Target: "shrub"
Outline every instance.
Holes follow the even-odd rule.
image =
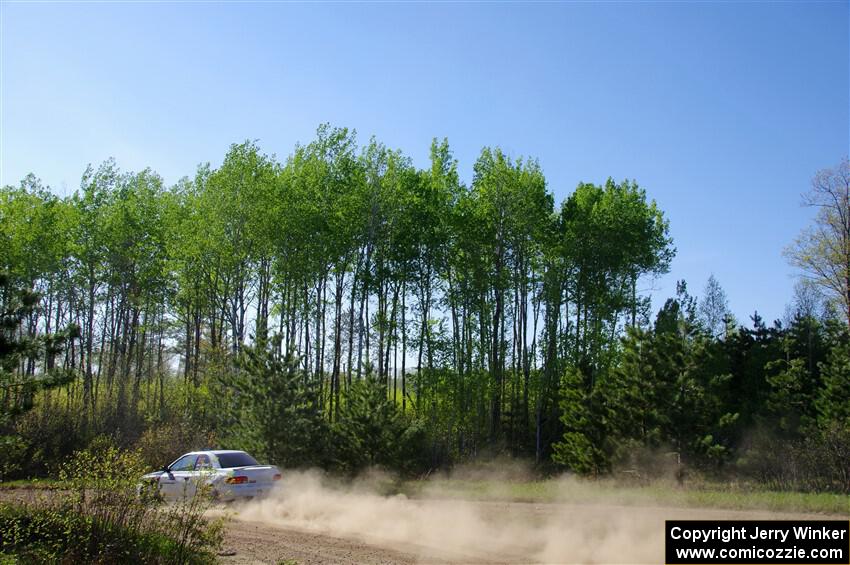
[[[9,476],[13,478],[20,478],[34,476],[43,476],[53,469],[57,462],[67,459],[74,451],[84,449],[93,436],[84,430],[83,419],[78,415],[85,412],[84,408],[72,402],[69,406],[56,401],[54,390],[42,394],[35,408],[17,419],[14,431],[19,444],[19,449],[15,454],[10,456],[19,466]]]
[[[307,467],[324,464],[324,447],[327,443],[327,425],[322,415],[321,402],[315,382],[311,382],[294,358],[283,358],[278,354],[281,336],[275,335],[268,343],[261,341],[254,347],[246,347],[238,358],[238,370],[221,376],[219,384],[226,390],[239,391],[229,408],[222,411],[231,421],[230,433],[232,442],[262,458],[287,467]]]
[[[95,563],[113,563],[138,561],[146,563],[208,563],[214,560],[212,553],[189,554],[171,537],[155,531],[137,531],[115,524],[108,524],[88,516],[80,515],[62,508],[48,508],[29,505],[1,505],[0,510],[0,551],[14,555],[21,563],[66,562]]]
[[[332,427],[334,450],[334,463],[342,471],[356,473],[370,467],[377,466],[408,474],[414,474],[421,471],[427,463],[425,459],[427,435],[422,421],[406,417],[387,396],[385,386],[370,374],[363,379],[353,382],[339,413],[339,418]]]
[[[217,443],[214,432],[199,430],[196,426],[183,422],[173,422],[158,425],[150,428],[144,432],[136,444],[142,461],[150,467],[159,468],[171,462],[184,453],[201,449],[215,447]]]
[[[0,507],[0,551],[16,555],[23,562],[53,561],[103,563],[141,561],[147,563],[208,563],[214,561],[216,549],[221,545],[222,521],[207,522],[203,516],[210,503],[208,493],[201,489],[197,496],[167,507],[152,498],[137,495],[138,479],[146,469],[139,452],[121,450],[102,438],[95,441],[90,449],[76,453],[60,470],[60,478],[68,488],[42,504]]]
[[[814,492],[837,492],[850,493],[850,428],[834,424],[820,430],[813,430],[808,438],[793,440],[779,440],[765,429],[760,429],[751,435],[737,463],[738,470],[769,488],[780,490],[796,490]]]

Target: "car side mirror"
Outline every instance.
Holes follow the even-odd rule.
[[[164,466],[162,469],[162,471],[168,475],[169,477],[173,477],[171,470],[168,466]]]

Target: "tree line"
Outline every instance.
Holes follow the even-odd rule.
[[[122,172],[113,160],[86,169],[77,192],[61,199],[32,175],[0,192],[0,267],[8,274],[2,300],[6,309],[25,291],[35,291],[38,302],[5,331],[36,344],[4,371],[3,410],[34,404],[11,383],[35,382],[58,369],[75,375],[72,381],[36,393],[35,409],[8,421],[5,433],[19,445],[7,467],[44,464],[106,432],[125,444],[211,442],[252,448],[278,462],[355,468],[374,463],[419,470],[496,452],[555,462],[582,472],[609,472],[636,446],[668,446],[694,465],[719,467],[733,460],[756,421],[767,416],[770,371],[755,361],[744,385],[708,353],[712,347],[746,356],[751,332],[766,332],[779,341],[802,324],[815,324],[831,350],[843,333],[827,323],[833,315],[793,317],[790,326],[736,328],[716,287],[699,306],[685,288],[655,316],[641,283],[667,271],[675,252],[666,216],[634,181],[581,183],[557,208],[539,163],[486,146],[474,164],[471,184],[463,183],[447,140],[433,140],[428,167],[419,170],[407,156],[372,139],[360,146],[353,131],[322,125],[310,143],[297,146],[284,161],[263,153],[254,141],[231,146],[220,167],[202,166],[170,187],[154,171]],[[821,359],[806,349],[809,385],[819,399],[827,381],[819,381]]]

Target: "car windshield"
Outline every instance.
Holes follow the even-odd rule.
[[[222,453],[216,454],[221,468],[229,468],[247,466],[258,465],[258,462],[252,457],[246,453],[242,452],[235,452],[233,453]]]
[[[182,471],[191,470],[193,467],[197,458],[197,454],[189,454],[182,457],[170,465],[169,468],[170,471]]]

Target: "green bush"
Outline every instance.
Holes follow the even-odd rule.
[[[268,343],[260,342],[254,347],[245,347],[237,361],[238,370],[220,375],[218,384],[222,389],[222,397],[229,391],[239,391],[232,399],[230,406],[220,411],[223,417],[231,421],[229,443],[250,452],[260,458],[288,468],[320,466],[325,462],[328,426],[322,415],[322,406],[317,387],[299,367],[296,359],[278,356],[281,336],[275,335]]]
[[[207,563],[215,561],[212,553],[188,554],[176,539],[154,531],[142,532],[61,508],[46,508],[27,505],[15,506],[3,504],[0,508],[0,549],[4,553],[13,555],[22,563],[62,562],[71,563],[109,563],[139,561],[146,563]]]
[[[416,474],[426,467],[426,431],[422,422],[402,414],[397,405],[387,398],[385,387],[370,373],[363,379],[353,382],[340,411],[338,419],[331,428],[333,443],[333,456],[335,466],[342,471],[354,473],[376,466],[407,474]]]
[[[149,467],[158,468],[171,462],[181,455],[188,452],[206,448],[210,449],[216,447],[217,443],[215,436],[212,432],[200,430],[195,426],[185,422],[169,422],[148,428],[141,436],[136,445],[142,459]]]
[[[206,521],[204,514],[210,503],[208,493],[201,489],[198,496],[167,506],[152,498],[138,495],[137,488],[139,477],[147,470],[138,451],[122,451],[103,438],[94,442],[90,449],[76,453],[60,470],[60,480],[67,487],[42,503],[19,506],[6,505],[0,508],[0,553],[15,555],[21,562],[69,562],[106,563],[140,561],[147,563],[212,563],[221,541],[222,521]]]
[[[850,493],[850,427],[834,424],[822,430],[814,430],[806,439],[790,440],[777,439],[769,430],[757,429],[748,440],[736,465],[738,472],[774,490],[793,490],[805,492],[829,492]]]

